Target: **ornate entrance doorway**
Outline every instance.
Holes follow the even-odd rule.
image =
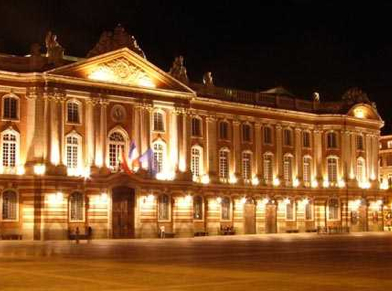
[[[277,216],[276,218],[277,212],[277,207],[275,204],[269,203],[265,205],[265,212],[266,218],[265,216],[266,221],[265,230],[266,233],[276,233],[277,231]]]
[[[256,207],[254,202],[253,199],[249,198],[244,205],[243,212],[244,210],[243,216],[244,214],[244,234],[255,234],[256,232]]]
[[[134,215],[135,199],[134,190],[130,188],[126,187],[117,187],[113,188],[112,195],[112,228],[113,238],[130,238],[134,237]]]

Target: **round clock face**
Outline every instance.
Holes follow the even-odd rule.
[[[125,108],[121,105],[114,105],[111,111],[111,116],[113,121],[117,122],[121,122],[121,121],[125,120],[126,116],[126,112]]]

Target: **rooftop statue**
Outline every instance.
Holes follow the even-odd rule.
[[[355,87],[353,88],[351,88],[347,91],[345,93],[341,99],[349,104],[360,103],[370,103],[370,101],[366,93],[359,88]]]
[[[57,64],[62,62],[64,55],[64,48],[59,44],[57,40],[57,36],[50,31],[46,34],[45,42],[47,50],[46,56],[48,59],[48,63],[51,64]]]
[[[169,71],[169,73],[171,76],[184,83],[188,83],[189,80],[187,75],[187,71],[183,63],[184,63],[184,59],[183,56],[179,56],[174,59],[172,66]]]
[[[203,84],[206,86],[213,86],[214,84],[213,85],[213,80],[212,73],[210,72],[206,72],[203,76]]]
[[[128,34],[124,28],[119,24],[114,30],[114,32],[105,31],[102,33],[98,42],[93,49],[88,52],[87,57],[91,57],[105,53],[111,51],[126,47],[133,51],[145,59],[146,57],[143,51],[139,46],[134,36]]]

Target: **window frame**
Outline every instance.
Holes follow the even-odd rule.
[[[81,167],[82,165],[83,156],[82,155],[83,151],[82,146],[83,145],[82,141],[82,136],[80,135],[76,132],[72,132],[66,135],[65,136],[65,143],[64,148],[65,146],[63,161],[65,161],[64,165],[66,165],[67,169],[77,169]],[[69,137],[74,138],[76,138],[78,142],[77,147],[77,167],[75,168],[71,167],[68,167],[68,139]],[[76,145],[72,144],[70,144],[74,146]]]
[[[364,151],[365,149],[365,143],[364,136],[359,134],[357,135],[356,136],[356,150],[359,151]]]
[[[266,145],[273,145],[273,134],[272,127],[267,125],[265,126],[263,126],[263,144]],[[269,134],[269,141],[266,141],[266,130],[268,130]]]
[[[290,203],[286,203],[285,206],[285,221],[296,221],[296,202],[290,199]],[[290,204],[292,208],[292,218],[288,218],[287,213],[288,215],[287,208]]]
[[[1,132],[0,137],[0,156],[1,160],[0,162],[0,166],[5,174],[16,174],[17,168],[19,166],[20,158],[20,133],[12,128],[13,127],[11,127]],[[15,141],[10,141],[11,144],[15,144],[15,166],[4,166],[4,145],[5,141],[4,140],[4,136],[8,134],[16,136],[15,137]]]
[[[251,181],[252,177],[253,158],[253,154],[251,151],[247,150],[248,151],[243,151],[241,154],[241,176],[244,181],[249,182]],[[248,159],[249,163],[249,167],[248,172],[249,177],[247,178],[245,178],[245,170],[244,163],[245,159],[244,155],[249,155]]]
[[[220,140],[224,140],[226,141],[230,139],[230,135],[229,130],[230,132],[229,125],[230,125],[228,121],[226,120],[220,120],[218,124],[218,136]],[[226,132],[225,137],[222,137],[222,126],[224,125],[226,126],[225,131]]]
[[[293,175],[294,157],[292,154],[288,154],[286,153],[283,157],[282,161],[283,163],[283,180],[286,184],[291,183],[292,183],[294,179]],[[290,159],[287,161],[290,161],[289,168],[287,169],[288,173],[288,178],[290,179],[286,179],[286,159]]]
[[[115,166],[111,166],[110,161],[110,156],[111,158],[110,151],[110,147],[111,143],[114,143],[116,147],[116,151],[117,151],[119,146],[120,146],[120,142],[115,141],[111,141],[110,138],[113,134],[117,133],[122,136],[123,140],[123,145],[125,153],[127,153],[129,141],[128,137],[127,132],[120,127],[115,127],[117,128],[114,128],[108,133],[107,138],[106,161],[107,168],[111,170],[113,172],[118,171],[120,167],[121,157],[121,151],[120,154],[119,163]]]
[[[263,178],[265,182],[265,183],[270,184],[274,183],[273,182],[274,176],[274,154],[271,152],[265,152],[263,155]],[[266,156],[271,157],[270,164],[271,174],[270,172],[271,178],[272,179],[265,179],[269,177],[266,177],[266,174]]]
[[[0,199],[0,221],[7,222],[19,222],[19,194],[17,190],[12,188],[6,188],[1,192]],[[4,212],[3,214],[4,202],[4,194],[7,192],[11,192],[15,193],[16,199],[15,205],[16,203],[15,210],[15,219],[11,219],[7,218],[5,219],[3,218]]]
[[[218,169],[219,179],[222,181],[226,182],[229,180],[230,176],[230,149],[227,148],[227,147],[223,147],[219,149],[218,160]],[[224,158],[220,156],[222,152],[225,152],[227,154],[226,159],[226,167],[225,176],[222,176],[221,173],[221,158]],[[226,175],[227,172],[227,177]]]
[[[340,221],[341,216],[340,209],[341,205],[340,204],[340,200],[337,198],[329,198],[327,202],[327,221]],[[337,208],[336,212],[337,214],[337,218],[331,218],[330,215],[331,214],[330,209],[330,203],[332,200],[336,200],[337,202]]]
[[[331,183],[338,183],[339,169],[339,157],[335,156],[327,156],[326,159],[327,172],[328,182]],[[332,161],[332,159],[336,161],[336,180],[334,181],[333,182],[330,178],[329,166],[329,162],[330,158]]]
[[[364,158],[363,157],[359,157],[356,159],[356,163],[355,172],[356,180],[360,183],[362,183],[366,181],[366,162]],[[362,173],[362,177],[359,177],[358,173],[359,163],[362,163],[362,170],[361,168]]]
[[[313,221],[314,219],[314,204],[312,200],[309,200],[307,204],[305,205],[304,210],[304,220],[307,221]],[[311,219],[307,218],[307,211],[306,207],[309,207],[307,206],[311,207],[310,211],[311,215]]]
[[[283,131],[283,146],[286,147],[293,147],[293,130],[290,128],[284,128]],[[288,133],[288,136],[287,136],[286,137],[286,133]],[[289,143],[286,142],[290,141],[289,142]],[[288,137],[288,139],[286,138]]]
[[[167,160],[167,148],[166,143],[162,140],[158,140],[154,142],[153,142],[152,146],[153,154],[153,159],[152,164],[155,174],[158,174],[164,172],[166,168]],[[161,169],[159,172],[156,166],[157,164],[158,159],[156,158],[156,154],[158,150],[161,151],[162,156],[161,167],[160,165]],[[155,146],[160,146],[163,148],[161,149],[155,149]]]
[[[328,131],[326,135],[326,148],[329,149],[337,149],[339,148],[338,137],[337,133],[334,131]],[[330,137],[334,136],[333,137],[335,138],[331,138],[331,142],[330,140]]]
[[[204,173],[204,170],[203,165],[204,167],[203,160],[203,148],[199,145],[193,145],[191,148],[191,156],[190,167],[192,175],[192,177],[199,179]],[[193,150],[198,150],[199,152],[199,166],[198,164],[199,171],[199,175],[194,175],[193,171],[192,171],[194,164],[194,157]]]
[[[220,205],[220,221],[227,222],[227,221],[231,221],[232,215],[232,201],[230,197],[226,196],[223,196]],[[228,201],[228,218],[223,218],[223,209],[222,205],[225,199],[229,200]]]
[[[204,200],[203,196],[199,195],[195,195],[193,198],[192,203],[193,201],[193,220],[196,221],[204,221]],[[198,198],[202,199],[201,200],[201,206],[200,204],[201,210],[201,218],[196,218],[195,215],[196,214],[195,209],[195,200]]]
[[[252,143],[253,140],[252,135],[252,128],[251,124],[246,122],[241,124],[241,139],[243,143]],[[245,134],[246,132],[248,136],[245,136]],[[245,129],[246,127],[246,131]]]
[[[151,121],[152,127],[152,131],[155,132],[162,133],[166,132],[166,112],[162,109],[154,109],[152,113],[152,123]],[[160,114],[162,117],[162,129],[156,129],[155,125],[155,114]],[[158,124],[159,124],[158,120],[157,123]]]
[[[157,203],[157,221],[160,222],[170,222],[171,220],[171,210],[172,206],[171,197],[169,194],[163,193],[158,196]],[[167,213],[167,218],[161,218],[161,207],[160,209],[161,202],[161,198],[163,197],[167,197],[167,208],[168,206]]]
[[[82,104],[79,100],[73,99],[71,99],[66,101],[65,112],[66,120],[66,124],[73,125],[81,125],[82,123]],[[78,118],[78,122],[72,121],[69,120],[68,109],[68,105],[71,104],[76,104],[77,106]]]
[[[302,147],[306,149],[312,148],[311,147],[311,132],[307,130],[303,130],[305,131],[302,131]],[[306,140],[305,136],[307,136],[308,145],[306,145],[304,141]]]
[[[203,120],[202,118],[198,116],[193,116],[191,120],[191,136],[194,137],[198,138],[203,137]],[[198,126],[198,134],[194,132],[195,128],[194,125],[197,120]]]
[[[20,120],[20,97],[14,94],[4,94],[6,95],[2,96],[2,113],[1,111],[2,117],[2,121],[6,121],[19,122]],[[5,100],[8,98],[17,100],[16,101],[16,118],[5,117]]]

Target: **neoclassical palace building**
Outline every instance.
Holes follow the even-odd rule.
[[[323,102],[317,93],[308,100],[298,98],[281,87],[259,92],[249,92],[214,86],[210,72],[204,75],[202,83],[193,83],[188,79],[182,56],[176,58],[168,73],[149,62],[134,38],[119,25],[113,32],[105,32],[85,59],[66,56],[55,35],[48,33],[46,40],[46,54],[41,54],[39,45],[33,45],[29,56],[0,55],[0,235],[21,235],[25,239],[64,239],[78,227],[82,233],[91,226],[94,238],[157,237],[160,228],[179,237],[200,234],[217,235],[227,231],[242,234],[313,231],[319,228],[329,227],[338,229],[349,227],[351,231],[376,231],[384,229],[384,216],[390,209],[385,183],[379,179],[379,148],[380,128],[384,125],[375,106],[360,89],[349,89],[338,102]]]

